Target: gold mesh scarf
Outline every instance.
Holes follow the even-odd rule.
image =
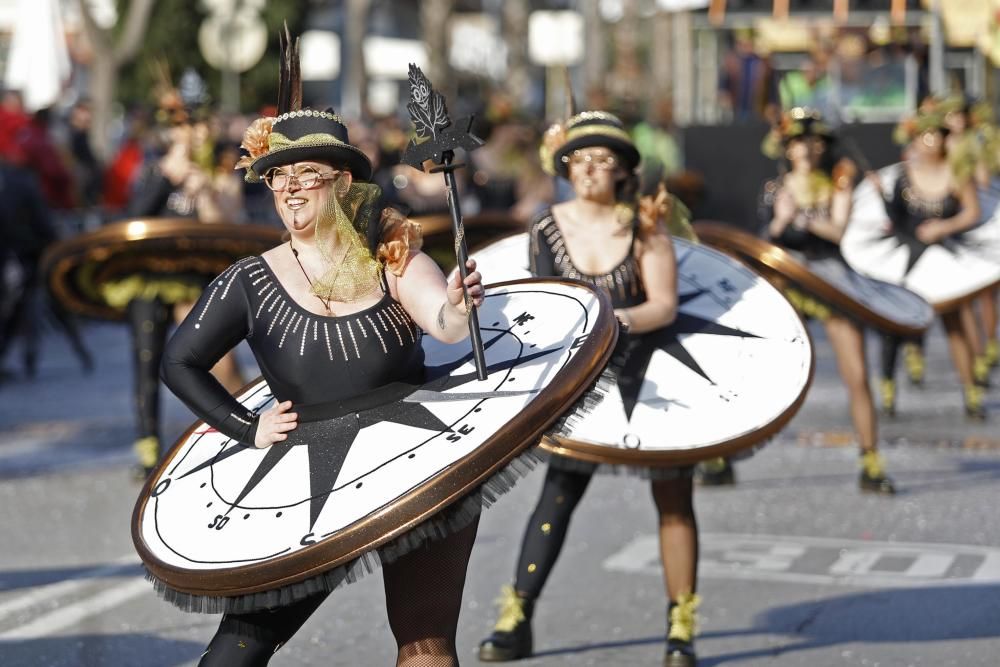
[[[377,185],[364,182],[354,182],[345,187],[345,181],[338,179],[331,184],[331,196],[317,223],[316,236],[317,246],[326,266],[323,275],[313,282],[311,292],[323,299],[347,302],[361,299],[379,288],[381,272],[386,269],[400,277],[412,253],[419,250],[422,244],[422,228],[389,206],[383,210],[379,221],[378,246],[374,257],[369,249],[367,240],[368,226],[373,223],[381,191]]]
[[[338,178],[331,183],[332,194],[320,216],[316,227],[317,245],[327,267],[323,275],[314,281],[311,292],[323,299],[346,302],[357,300],[374,292],[379,285],[381,266],[368,249],[366,238],[367,226],[374,213],[381,191],[377,185],[361,182],[353,182],[348,186],[345,180]]]

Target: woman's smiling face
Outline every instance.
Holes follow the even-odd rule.
[[[276,209],[287,230],[295,236],[309,236],[315,232],[315,226],[320,216],[327,206],[334,190],[333,183],[340,188],[350,184],[351,176],[349,172],[335,169],[328,164],[319,162],[305,161],[276,168],[269,171],[265,178],[272,189]]]
[[[568,157],[568,171],[569,179],[577,196],[583,199],[601,202],[610,202],[614,200],[616,183],[624,174],[618,158],[610,149],[602,147],[586,147],[573,151]]]

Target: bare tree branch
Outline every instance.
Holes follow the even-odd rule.
[[[146,33],[149,19],[155,0],[131,0],[125,25],[119,41],[115,48],[114,57],[115,64],[119,66],[129,62],[136,56],[141,46]]]
[[[111,32],[99,26],[94,19],[87,0],[78,0],[81,15],[85,32],[88,40],[94,49],[109,52],[112,47],[110,33]]]

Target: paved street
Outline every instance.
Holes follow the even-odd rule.
[[[736,487],[697,490],[696,501],[702,535],[700,664],[707,666],[996,666],[1000,619],[1000,428],[1000,389],[989,394],[992,422],[966,423],[939,326],[928,340],[929,366],[927,386],[918,390],[901,383],[898,418],[882,425],[887,461],[901,491],[894,499],[859,494],[856,488],[856,454],[848,426],[846,401],[827,345],[817,337],[817,373],[807,403],[789,427],[767,447],[738,464]],[[45,340],[37,379],[22,379],[16,349],[5,362],[9,375],[0,390],[0,666],[194,666],[219,618],[183,613],[158,600],[143,576],[129,536],[129,521],[139,486],[130,477],[132,426],[127,336],[124,327],[93,323],[85,335],[98,361],[94,375],[84,376],[62,340],[50,332]],[[653,507],[646,484],[636,479],[600,478],[592,484],[574,520],[563,556],[536,611],[536,656],[520,665],[659,665],[663,648],[665,601],[656,551]],[[334,594],[271,664],[276,665],[390,665],[395,654],[381,595],[381,578],[377,573]],[[542,480],[538,470],[484,515],[467,585],[458,642],[464,665],[475,665],[474,647],[494,621],[493,598],[510,577],[524,522]],[[164,398],[164,420],[167,439],[177,438],[192,418],[172,396]],[[872,339],[868,358],[875,360],[879,348]]]

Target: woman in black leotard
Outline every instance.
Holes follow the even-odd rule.
[[[911,254],[918,253],[926,246],[944,241],[974,226],[979,221],[980,209],[974,182],[969,175],[959,175],[948,160],[946,149],[946,128],[943,115],[933,99],[924,102],[915,117],[902,121],[896,129],[895,139],[906,146],[907,158],[891,192],[887,194],[887,211],[895,234],[911,248]],[[983,402],[984,390],[975,383],[973,372],[973,352],[963,327],[960,309],[941,314],[954,366],[962,384],[966,415],[979,420],[985,416]],[[882,376],[883,394],[894,394],[895,365],[901,340],[897,337],[886,336],[883,343]],[[894,411],[894,403],[883,396],[883,408]]]
[[[419,228],[389,209],[377,215],[378,187],[370,183],[371,163],[349,140],[342,120],[331,111],[290,110],[275,118],[258,119],[248,130],[243,145],[251,155],[241,161],[249,180],[262,179],[273,192],[275,206],[288,232],[289,242],[234,264],[211,284],[166,347],[162,379],[198,416],[225,435],[258,448],[338,437],[326,408],[343,399],[358,399],[398,382],[420,382],[424,371],[419,329],[445,342],[457,342],[468,334],[466,306],[459,277],[448,283],[430,258],[419,252]],[[461,527],[452,522],[450,532],[383,564],[388,619],[398,646],[397,665],[432,667],[458,665],[455,637],[466,570],[478,523],[473,517]],[[320,592],[279,607],[225,614],[201,661],[201,666],[264,666],[330,593]],[[208,372],[224,353],[246,338],[278,403],[258,416],[248,412]],[[465,284],[475,305],[482,303],[481,277],[471,259]],[[331,457],[343,449],[330,446]]]
[[[635,173],[640,154],[616,117],[602,111],[580,113],[567,121],[564,133],[557,127],[546,134],[549,142],[542,152],[543,166],[569,179],[577,196],[574,200],[555,205],[535,219],[529,230],[531,272],[538,276],[560,276],[582,280],[608,291],[619,319],[629,327],[629,349],[639,343],[642,334],[662,328],[675,320],[677,305],[676,269],[673,248],[663,215],[667,202],[664,190],[655,202],[646,201],[639,216],[635,212]],[[504,587],[501,616],[492,635],[480,644],[479,659],[486,661],[509,661],[529,656],[533,649],[531,619],[536,602],[560,552],[574,510],[584,494],[594,471],[552,456],[538,504],[528,521],[512,587]],[[698,553],[698,536],[693,504],[692,470],[687,467],[652,471],[652,493],[659,515],[660,542],[669,602],[666,666],[677,667],[694,665],[695,584]],[[618,377],[619,386],[643,381],[642,377]]]
[[[848,267],[840,251],[840,242],[849,219],[853,189],[853,166],[844,160],[834,165],[830,154],[835,135],[815,110],[797,107],[784,113],[776,127],[766,136],[762,146],[763,153],[787,166],[781,178],[765,183],[759,204],[758,217],[769,239],[776,244],[800,253],[811,268],[850,272],[855,281],[862,282],[868,280]],[[851,418],[858,440],[860,459],[859,487],[863,490],[887,494],[895,493],[893,482],[885,473],[883,460],[878,450],[878,427],[875,407],[869,384],[863,328],[857,321],[818,297],[793,287],[785,287],[785,294],[802,316],[822,322],[837,360],[838,369],[848,394]]]

